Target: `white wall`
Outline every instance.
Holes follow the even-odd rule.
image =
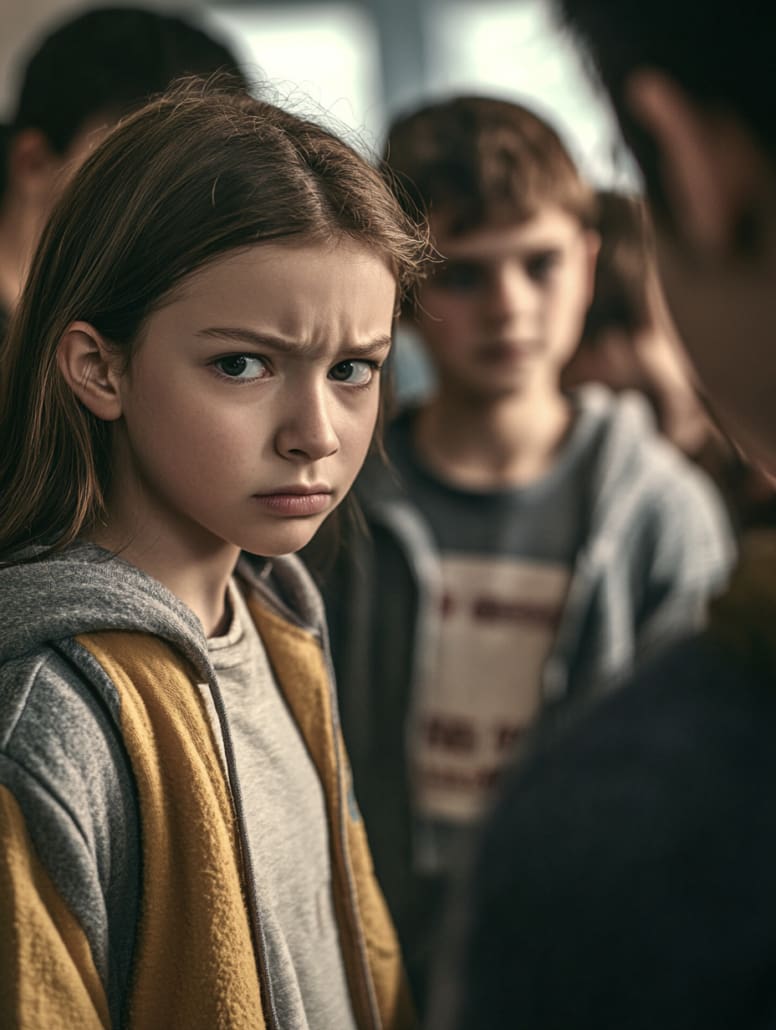
[[[558,130],[584,173],[597,185],[633,188],[637,183],[635,168],[621,145],[619,131],[607,100],[592,82],[572,40],[561,31],[548,0],[478,0],[477,4],[463,0],[435,0],[436,30],[429,79],[433,94],[466,92],[487,93],[521,102],[549,121]]]
[[[357,146],[361,143],[368,152],[378,148],[385,121],[377,28],[367,11],[355,3],[339,1],[285,5],[276,1],[259,6],[220,6],[210,11],[207,22],[243,56],[248,73],[264,83],[262,94],[284,107],[322,122]]]

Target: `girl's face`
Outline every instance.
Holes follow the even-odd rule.
[[[343,239],[333,244],[264,244],[223,256],[193,275],[171,301],[148,319],[129,367],[120,380],[121,417],[116,424],[113,484],[108,506],[110,521],[132,533],[135,542],[157,548],[169,540],[172,553],[201,557],[227,547],[269,556],[293,552],[307,544],[323,520],[345,497],[367,453],[378,413],[380,369],[389,351],[397,283],[384,261],[364,247]]]

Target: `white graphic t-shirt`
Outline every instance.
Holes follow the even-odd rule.
[[[441,480],[422,464],[413,448],[411,412],[393,424],[389,452],[411,500],[427,522],[438,550],[443,589],[438,632],[424,679],[416,685],[407,724],[407,743],[415,820],[415,853],[417,870],[433,875],[447,871],[471,836],[471,826],[484,815],[499,776],[515,756],[522,735],[536,718],[540,703],[543,668],[555,639],[578,550],[588,531],[590,472],[598,454],[598,422],[587,412],[580,410],[551,470],[542,479],[527,486],[493,491],[468,491]]]
[[[421,817],[469,824],[479,818],[502,769],[512,759],[517,741],[534,719],[539,707],[542,669],[553,642],[570,577],[569,566],[538,562],[507,556],[449,554],[442,557],[443,605],[436,661],[416,700],[410,726],[412,773],[416,810]]]

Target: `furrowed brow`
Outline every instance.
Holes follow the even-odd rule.
[[[319,345],[313,342],[304,343],[265,333],[260,333],[244,327],[222,327],[218,326],[200,330],[195,334],[201,337],[226,340],[235,343],[247,344],[255,348],[272,350],[301,355],[314,353],[321,349]],[[342,349],[354,355],[370,355],[387,349],[391,344],[391,337],[386,334],[366,343],[344,344]]]
[[[265,333],[260,333],[244,327],[223,327],[217,326],[200,330],[195,334],[201,337],[226,340],[235,343],[246,344],[259,348],[270,348],[283,351],[298,350],[305,346],[284,338]]]

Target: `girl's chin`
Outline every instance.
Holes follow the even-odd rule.
[[[278,526],[275,532],[268,534],[262,534],[261,539],[255,538],[241,543],[241,549],[250,553],[267,558],[279,557],[295,553],[303,549],[311,542],[318,532],[325,519],[321,518],[288,520],[293,524],[285,526]]]

